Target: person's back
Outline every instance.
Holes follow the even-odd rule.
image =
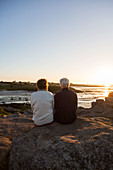
[[[59,92],[55,94],[54,99],[54,119],[55,121],[63,124],[72,123],[76,118],[77,100],[77,94],[72,91],[68,89],[69,83],[69,81],[65,82],[68,84],[65,84],[64,82],[69,79],[64,80],[66,79],[64,78],[65,79],[61,79],[60,83],[62,88],[63,89]],[[62,83],[63,81],[63,85]]]
[[[33,118],[32,118],[35,124],[36,125],[40,126],[41,125],[47,124],[53,122],[53,102],[54,98],[52,93],[46,90],[46,88],[40,88],[39,84],[38,86],[38,81],[37,83],[39,90],[36,92],[32,93],[31,98],[31,106],[33,113]],[[42,79],[41,78],[41,83],[46,80]]]

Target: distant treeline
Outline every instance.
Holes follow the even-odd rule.
[[[0,84],[0,90],[25,90],[33,92],[37,90],[36,85],[36,83],[24,82],[19,81],[19,82],[14,81],[12,82],[5,82],[1,81]],[[50,91],[54,93],[55,93],[61,90],[61,88],[59,84],[60,83],[47,83],[49,84],[48,89]],[[75,88],[70,87],[70,89],[77,93],[82,92],[82,91],[74,89]]]

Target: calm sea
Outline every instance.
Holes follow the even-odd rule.
[[[80,93],[77,93],[78,97],[78,106],[84,107],[85,108],[89,108],[91,107],[91,103],[94,101],[96,101],[96,99],[104,99],[105,101],[105,97],[107,97],[110,92],[113,92],[113,87],[90,87],[78,86],[74,86],[74,88],[78,90],[82,90],[84,92]]]
[[[97,99],[105,99],[105,98],[109,93],[113,91],[113,87],[95,87],[73,86],[75,89],[83,91],[81,93],[77,93],[78,99],[78,106],[84,107],[85,108],[89,108],[91,107],[91,103]],[[30,101],[31,92],[26,91],[22,91],[18,90],[19,91],[0,91],[0,103],[25,103]]]

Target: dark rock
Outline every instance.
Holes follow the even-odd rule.
[[[30,109],[29,109],[24,112],[27,112],[29,114],[33,114],[32,110]]]
[[[23,118],[21,117],[19,118],[14,118],[10,121],[17,123],[15,122],[24,123],[32,123],[34,121],[32,120],[27,118]]]
[[[5,114],[4,116],[3,114],[0,118],[6,118]]]
[[[31,110],[29,110],[31,109],[27,110],[22,114],[28,118],[32,118],[33,116],[33,114]]]
[[[109,93],[108,97],[105,98],[105,101],[106,107],[110,107],[113,108],[113,92],[112,92],[110,93]]]
[[[104,109],[105,107],[105,101],[103,99],[99,99],[97,100],[95,101],[97,102],[92,102],[92,107],[96,107],[98,109]]]
[[[20,117],[21,115],[22,114],[18,112],[14,112],[16,113],[6,116],[6,119],[14,117]]]
[[[20,111],[18,110],[20,109],[11,108],[13,107],[2,106],[2,108],[6,111],[12,113]]]
[[[77,110],[77,114],[79,114],[85,111],[85,108],[81,107],[78,107]]]
[[[104,112],[103,113],[102,115],[105,117],[112,118],[113,118],[113,109],[108,109]]]
[[[70,169],[85,170],[97,170],[95,169],[104,170],[112,170],[113,168],[113,123],[108,119],[104,118],[100,118],[79,118],[72,124],[66,125],[62,125],[57,123],[53,123],[53,124],[40,127],[35,127],[27,133],[20,135],[13,140],[11,146],[9,165],[9,170],[22,170],[26,169],[28,170],[51,169],[66,170]]]
[[[13,114],[16,118],[17,117],[21,116],[21,113],[20,112],[16,112]]]

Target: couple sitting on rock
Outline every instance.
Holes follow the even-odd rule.
[[[77,101],[77,95],[73,91],[69,90],[69,80],[66,78],[64,78],[60,80],[60,85],[62,89],[59,93],[58,91],[53,97],[53,94],[52,93],[48,91],[48,84],[46,79],[41,79],[37,81],[37,87],[38,91],[37,92],[33,92],[31,96],[31,106],[33,113],[33,120],[35,125],[40,126],[52,123],[54,121],[63,124],[68,124],[74,122],[77,116],[76,117]]]

